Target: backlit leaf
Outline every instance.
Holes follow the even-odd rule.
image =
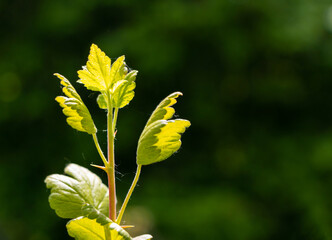
[[[111,223],[106,229],[101,225],[94,220],[89,219],[84,217],[79,218],[75,219],[68,222],[66,227],[69,235],[77,240],[105,240],[105,231],[110,231],[106,233],[112,238],[109,239],[116,240],[148,240],[152,238],[152,236],[148,234],[142,235],[133,239],[125,230],[115,223]]]
[[[107,101],[104,94],[99,94],[97,98],[97,101],[99,108],[103,109],[107,109]]]
[[[124,80],[120,80],[114,83],[112,91],[113,93],[112,98],[114,107],[119,108],[121,108],[129,104],[129,102],[133,99],[134,95],[134,90],[136,86],[135,80],[137,75],[137,71],[132,71],[126,75]]]
[[[160,103],[153,112],[148,121],[146,125],[146,127],[150,125],[152,123],[158,120],[167,120],[173,117],[173,116],[175,112],[174,108],[172,106],[177,102],[176,98],[183,95],[181,92],[174,92],[168,96],[162,101]]]
[[[51,193],[49,197],[49,201],[51,208],[55,210],[58,216],[64,218],[76,218],[87,214],[83,212],[84,207],[88,205],[105,215],[108,215],[108,188],[104,185],[99,177],[87,169],[76,164],[69,164],[65,169],[65,173],[69,176],[58,174],[52,174],[45,179],[46,186],[51,189]]]
[[[137,154],[137,164],[142,165],[147,165],[167,159],[169,157],[180,148],[181,144],[181,134],[185,132],[186,128],[190,127],[190,121],[181,119],[169,120],[174,114],[174,108],[170,107],[173,106],[176,102],[175,98],[182,94],[179,92],[171,94],[167,97],[160,103],[152,114],[145,127],[140,137],[138,145]]]
[[[111,78],[111,85],[112,85],[119,81],[124,79],[127,73],[127,68],[126,68],[124,60],[125,60],[125,56],[121,56],[112,64],[111,69],[111,74],[110,72]]]
[[[69,235],[77,240],[105,240],[105,236],[104,227],[95,221],[87,218],[81,218],[83,217],[69,221],[66,226]]]
[[[63,76],[59,74],[53,74],[61,80],[61,85],[63,86],[62,91],[67,96],[59,96],[55,99],[60,105],[63,109],[63,113],[67,116],[67,123],[72,127],[77,130],[91,134],[93,134],[97,132],[95,125],[87,108],[78,94],[75,89],[67,79]]]
[[[78,75],[80,79],[78,82],[82,83],[87,89],[95,91],[105,91],[110,88],[111,84],[111,61],[109,57],[100,49],[96,46],[98,45],[92,44],[90,48],[90,52],[86,66],[83,67],[83,70],[78,70]]]
[[[99,223],[102,225],[106,225],[107,224],[112,223],[112,222],[109,218],[94,207],[88,204],[86,204],[86,205],[82,207],[82,216],[84,216],[88,218],[93,220],[94,219]]]

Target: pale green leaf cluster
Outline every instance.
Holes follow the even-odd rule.
[[[63,76],[59,74],[55,74],[61,81],[61,85],[63,86],[62,91],[67,96],[60,96],[56,97],[56,100],[60,105],[63,109],[63,113],[67,116],[67,123],[72,127],[77,130],[91,134],[98,132],[92,119],[89,111],[78,94],[75,89],[67,79]]]
[[[172,106],[177,102],[176,99],[179,96],[183,94],[179,92],[176,92],[171,94],[162,101],[157,107],[152,114],[147,123],[139,139],[138,147],[137,152],[137,165],[148,165],[153,163],[162,161],[166,159],[179,149],[181,145],[181,134],[185,132],[186,128],[190,127],[190,123],[188,120],[180,119],[170,120],[173,116],[175,112],[174,108]]]
[[[125,56],[120,56],[112,65],[110,58],[106,56],[104,52],[99,49],[97,45],[92,44],[87,64],[82,68],[84,69],[77,72],[80,79],[78,82],[83,84],[88,89],[101,92],[97,99],[98,104],[101,109],[108,109],[108,96],[110,96],[111,102],[113,108],[122,108],[128,104],[134,98],[134,90],[136,86],[135,82],[137,71],[135,70],[128,72],[125,61]]]
[[[83,213],[84,207],[89,206],[95,210],[107,216],[108,214],[108,188],[104,185],[99,177],[87,169],[76,164],[69,164],[65,169],[65,173],[69,176],[58,174],[52,174],[45,179],[46,186],[51,189],[51,193],[49,197],[49,201],[51,208],[55,210],[58,216],[64,218],[75,218],[86,215]]]
[[[100,92],[97,99],[98,106],[102,109],[107,109],[111,111],[113,108],[118,109],[122,108],[129,104],[134,96],[134,90],[136,86],[135,80],[138,72],[135,70],[128,72],[125,61],[125,56],[121,56],[111,65],[111,59],[96,45],[92,43],[86,65],[83,69],[78,71],[79,80],[77,82],[82,83],[87,89]],[[79,95],[67,79],[59,74],[54,74],[60,79],[63,86],[63,91],[66,96],[60,96],[56,98],[62,108],[64,113],[67,117],[67,123],[75,129],[91,134],[95,134],[97,130],[89,112]]]

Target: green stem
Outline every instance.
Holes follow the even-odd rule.
[[[105,157],[102,151],[98,142],[97,135],[95,134],[97,133],[93,134],[93,139],[98,152],[103,162],[105,167],[109,166],[108,165],[107,159]]]
[[[137,170],[133,181],[131,186],[123,203],[117,219],[116,222],[118,224],[120,224],[125,210],[130,198],[137,183],[141,172],[141,169],[142,165],[138,165],[137,168]]]
[[[109,218],[113,221],[117,220],[116,219],[116,198],[115,177],[115,169],[114,150],[114,146],[113,115],[113,108],[110,95],[108,93],[107,97],[108,105],[107,121],[108,141],[108,166],[106,166],[106,171],[108,176],[109,198]]]
[[[113,132],[114,134],[115,132],[116,125],[117,121],[118,113],[118,108],[115,108],[114,112],[113,121],[113,130],[112,128]]]

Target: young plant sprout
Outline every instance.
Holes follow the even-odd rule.
[[[56,100],[62,108],[68,124],[73,128],[91,135],[98,152],[102,161],[102,165],[91,165],[106,172],[108,179],[108,187],[104,185],[99,177],[87,169],[76,164],[69,164],[64,171],[66,175],[52,174],[45,179],[46,186],[51,190],[49,201],[51,207],[59,217],[71,219],[67,224],[68,235],[78,240],[146,240],[151,239],[152,235],[146,234],[132,238],[120,224],[127,205],[139,178],[142,166],[147,165],[165,160],[181,147],[181,135],[190,125],[189,120],[179,119],[171,119],[175,112],[173,105],[177,102],[176,100],[182,93],[176,92],[169,95],[158,105],[147,122],[139,139],[136,156],[137,170],[132,184],[118,212],[116,205],[115,165],[114,144],[118,114],[119,110],[129,104],[134,97],[135,81],[138,72],[134,70],[129,71],[125,63],[125,56],[120,56],[112,65],[110,58],[94,44],[92,44],[87,63],[78,73],[79,78],[78,82],[84,85],[87,89],[98,92],[97,102],[99,107],[107,111],[107,141],[108,149],[106,157],[98,142],[96,127],[88,109],[75,89],[65,77],[59,74],[54,74],[61,80],[62,90],[65,96],[57,96]]]

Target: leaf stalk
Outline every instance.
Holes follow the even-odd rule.
[[[121,221],[127,205],[132,194],[137,184],[141,171],[141,169],[142,165],[137,165],[137,168],[135,176],[131,186],[128,192],[120,210],[118,217],[116,221],[117,224],[120,224]]]

